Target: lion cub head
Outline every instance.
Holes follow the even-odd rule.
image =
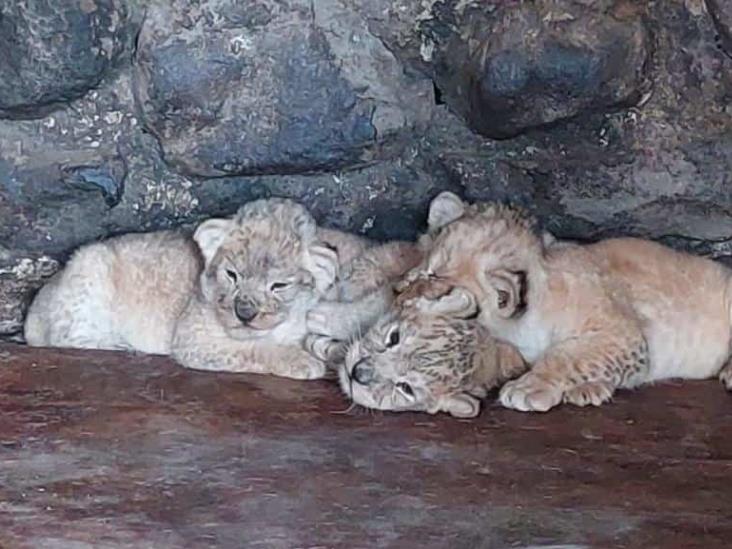
[[[290,320],[296,313],[307,311],[334,282],[337,276],[338,260],[336,252],[316,239],[316,222],[302,205],[286,199],[266,199],[246,203],[232,219],[211,219],[200,224],[193,235],[205,261],[200,280],[201,292],[205,301],[213,307],[220,321],[233,337],[254,337],[265,334]]]
[[[479,321],[490,329],[498,323],[521,316],[527,308],[527,295],[531,282],[529,274],[537,271],[536,266],[542,263],[547,248],[560,245],[550,233],[538,231],[537,220],[519,208],[497,203],[466,204],[454,193],[443,192],[431,202],[428,219],[429,232],[423,238],[423,246],[427,251],[423,263],[405,276],[407,282],[420,279],[439,282],[450,287],[461,287],[477,297],[481,309]]]
[[[467,291],[418,280],[398,297],[390,311],[376,322],[361,339],[356,341],[349,347],[345,363],[339,370],[341,388],[354,402],[369,408],[397,411],[447,412],[455,417],[475,417],[479,412],[479,398],[485,397],[489,389],[525,370],[524,361],[515,348],[494,339],[472,319],[478,312],[475,300]]]

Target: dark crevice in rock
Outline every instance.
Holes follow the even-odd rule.
[[[433,82],[433,86],[435,102],[436,105],[444,105],[445,103],[444,99],[443,98],[443,94],[436,82]]]
[[[121,198],[124,188],[124,178],[118,179],[106,169],[95,166],[74,166],[76,167],[64,169],[63,181],[71,186],[84,191],[93,191],[101,193],[107,206],[112,207],[118,204]]]

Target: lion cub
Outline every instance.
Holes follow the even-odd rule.
[[[416,281],[399,295],[391,309],[361,338],[350,345],[345,362],[338,371],[342,389],[354,402],[369,408],[397,411],[447,412],[456,417],[474,417],[480,412],[479,398],[485,397],[489,390],[526,371],[526,364],[514,346],[496,340],[473,319],[479,311],[473,296],[461,289],[435,283]]]
[[[732,374],[729,364],[731,338],[730,305],[730,270],[715,262],[676,251],[653,242],[636,239],[612,239],[589,245],[554,245],[547,248],[535,229],[534,220],[519,210],[498,204],[466,205],[453,193],[442,193],[431,204],[430,219],[441,228],[423,264],[408,275],[408,279],[420,278],[460,287],[475,295],[480,307],[479,322],[495,336],[514,345],[533,366],[529,372],[503,386],[499,399],[504,406],[523,411],[546,411],[563,401],[582,406],[605,403],[618,387],[630,387],[666,378],[705,378],[718,375],[729,390],[732,386]]]
[[[186,367],[198,369],[267,373],[296,378],[320,378],[325,372],[325,363],[303,349],[307,311],[332,291],[341,266],[348,265],[368,251],[366,241],[353,235],[318,228],[312,216],[300,204],[284,199],[258,200],[244,205],[232,219],[211,219],[200,224],[191,238],[172,231],[127,235],[82,247],[62,270],[40,291],[30,307],[25,326],[25,336],[30,345],[132,350],[171,355]]]

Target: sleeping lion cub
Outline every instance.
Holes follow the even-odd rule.
[[[554,245],[547,248],[535,230],[534,220],[519,210],[498,204],[466,205],[454,194],[442,193],[431,204],[430,219],[441,228],[423,264],[407,275],[407,280],[419,279],[461,287],[476,296],[480,307],[479,322],[496,337],[515,345],[533,367],[523,376],[504,385],[499,396],[503,406],[523,411],[545,411],[564,401],[578,405],[598,405],[610,399],[617,387],[631,387],[666,378],[705,378],[718,375],[728,389],[732,388],[732,373],[729,365],[731,337],[731,299],[730,270],[714,261],[675,251],[653,242],[629,238],[608,240],[589,245]]]
[[[131,350],[171,355],[185,366],[196,369],[267,373],[296,378],[317,378],[325,374],[325,363],[303,349],[307,312],[320,300],[331,295],[341,267],[378,252],[380,248],[369,249],[366,241],[358,237],[317,227],[315,221],[303,206],[285,199],[268,199],[246,203],[232,219],[211,219],[200,224],[191,238],[174,231],[127,235],[88,245],[77,251],[66,267],[41,289],[29,309],[24,332],[29,345]],[[353,278],[368,283],[368,262]],[[383,264],[403,272],[413,261],[401,265]],[[400,250],[398,243],[391,245],[390,254]],[[357,290],[347,297],[359,298]]]
[[[416,281],[398,296],[392,308],[360,339],[353,342],[348,350],[345,363],[338,369],[341,388],[354,402],[369,408],[398,411],[425,411],[433,414],[442,410],[456,417],[474,417],[480,412],[479,399],[485,397],[489,390],[526,371],[526,364],[514,346],[494,340],[474,319],[478,311],[474,297],[463,290],[432,282]]]

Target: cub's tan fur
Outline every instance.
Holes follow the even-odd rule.
[[[269,373],[298,378],[312,378],[324,375],[325,363],[303,350],[307,313],[318,301],[331,295],[341,267],[371,252],[366,241],[355,236],[319,228],[304,207],[289,200],[273,199],[252,202],[243,206],[232,219],[211,219],[198,226],[192,239],[173,231],[128,235],[81,247],[65,268],[40,291],[30,308],[25,325],[26,340],[33,345],[135,350],[152,353],[171,354],[185,366],[198,369]]]
[[[417,280],[399,295],[392,307],[362,338],[352,343],[339,373],[341,388],[353,401],[366,407],[385,410],[406,411],[447,412],[456,417],[475,417],[479,412],[479,400],[493,387],[524,372],[527,367],[516,349],[491,337],[473,318],[478,312],[474,297],[461,289]]]
[[[408,275],[408,279],[423,278],[461,287],[476,295],[481,309],[478,319],[493,335],[516,346],[533,368],[519,379],[505,383],[499,398],[504,406],[524,411],[545,411],[564,401],[579,405],[598,405],[610,398],[617,387],[631,387],[665,378],[705,378],[717,375],[731,388],[729,360],[731,339],[730,306],[730,270],[712,261],[678,252],[652,242],[636,239],[612,239],[589,245],[557,245],[547,248],[535,231],[533,220],[521,211],[495,204],[467,206],[456,196],[446,192],[433,201],[434,223],[442,228],[423,264]]]
[[[419,247],[413,243],[403,242],[391,242],[386,244],[377,245],[367,250],[345,267],[340,280],[323,300],[308,313],[307,328],[310,333],[306,339],[305,345],[309,352],[327,362],[338,364],[344,360],[349,340],[362,334],[380,318],[388,309],[394,298],[393,288],[398,279],[420,262],[423,256]]]

